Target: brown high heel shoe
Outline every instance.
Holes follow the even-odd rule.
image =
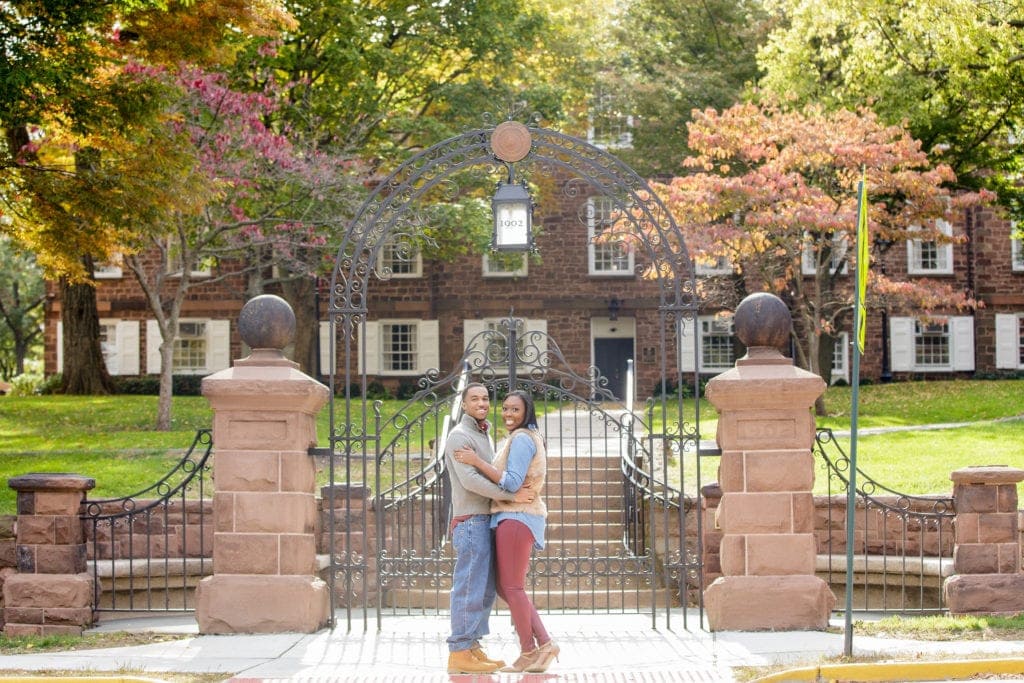
[[[552,639],[538,648],[534,652],[534,658],[530,664],[526,667],[525,671],[532,673],[542,673],[546,671],[554,660],[557,660],[560,652],[560,648]]]
[[[534,663],[540,651],[540,647],[532,651],[523,653],[511,664],[500,669],[501,672],[520,672],[529,671],[528,667]]]

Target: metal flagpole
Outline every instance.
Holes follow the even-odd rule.
[[[852,623],[853,565],[854,558],[856,485],[860,361],[864,348],[866,307],[865,303],[868,262],[868,234],[866,176],[862,171],[862,178],[858,186],[857,235],[857,277],[854,299],[854,333],[855,337],[852,372],[850,465],[847,498],[846,539],[846,563],[844,653],[848,657],[852,656],[853,629]]]

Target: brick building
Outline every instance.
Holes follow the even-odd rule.
[[[675,343],[671,321],[664,330],[659,310],[658,283],[642,277],[642,256],[616,245],[593,242],[613,210],[609,199],[584,193],[553,192],[538,200],[536,255],[465,255],[444,263],[430,261],[384,244],[376,268],[392,272],[388,280],[369,279],[367,330],[358,344],[367,375],[393,389],[416,380],[429,368],[452,370],[474,334],[512,315],[523,320],[524,330],[545,330],[578,372],[594,364],[608,380],[612,392],[622,396],[626,359],[636,359],[638,397],[650,396],[659,382],[660,335],[668,334],[668,349]],[[875,265],[891,275],[940,279],[972,294],[984,305],[972,313],[950,310],[945,321],[921,322],[912,311],[870,309],[861,377],[870,379],[1016,375],[1024,371],[1024,241],[1011,239],[1012,225],[996,208],[970,209],[942,227],[952,234],[968,236],[966,243],[945,245],[915,241],[893,244]],[[245,298],[241,276],[196,285],[183,309],[174,373],[203,375],[222,369],[244,354],[235,325]],[[97,273],[97,293],[108,367],[113,375],[144,375],[159,373],[159,334],[132,275],[113,267]],[[695,355],[688,344],[681,356],[684,374],[696,364],[703,376],[726,371],[743,352],[733,337],[730,321],[709,310],[697,320],[700,337]],[[51,296],[46,317],[46,372],[60,371],[60,302]],[[833,379],[850,379],[849,332],[836,343]],[[321,322],[321,368],[328,369],[326,322]],[[698,277],[729,277],[727,270],[697,270]],[[319,297],[323,321],[326,317],[327,296]]]

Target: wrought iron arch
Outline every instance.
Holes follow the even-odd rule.
[[[646,181],[612,154],[581,139],[547,129],[530,127],[533,144],[528,156],[515,166],[521,175],[532,168],[559,167],[578,174],[588,185],[614,200],[630,230],[631,239],[644,248],[662,290],[662,306],[668,310],[693,313],[697,305],[693,265],[685,245],[685,239],[673,217]],[[503,165],[491,149],[490,136],[495,128],[485,128],[467,132],[436,144],[403,163],[384,179],[359,209],[349,225],[338,251],[331,283],[330,310],[332,316],[350,314],[357,323],[367,312],[367,281],[376,270],[375,263],[382,245],[392,236],[399,221],[421,197],[460,170],[483,166],[495,174]],[[387,273],[376,272],[379,277],[387,277]]]
[[[367,399],[367,376],[360,368],[357,343],[370,311],[369,279],[387,279],[391,273],[376,266],[385,243],[411,250],[420,238],[417,207],[461,171],[476,168],[495,177],[510,167],[491,149],[495,126],[466,132],[434,145],[399,165],[374,191],[351,220],[338,251],[332,276],[329,303],[330,412],[329,513],[325,518],[330,547],[329,581],[335,606],[371,605],[375,597],[379,625],[384,587],[381,577],[418,578],[438,589],[446,569],[445,516],[420,501],[444,495],[444,463],[437,444],[422,436],[449,418],[443,414],[458,392],[460,380],[472,372],[483,379],[495,395],[521,386],[538,391],[593,413],[604,429],[627,437],[619,465],[626,531],[620,541],[628,556],[543,557],[535,565],[536,572],[558,583],[558,572],[593,583],[595,572],[621,578],[643,570],[650,585],[661,571],[685,597],[699,580],[700,532],[698,527],[696,550],[684,548],[672,554],[647,537],[653,527],[684,526],[695,505],[654,470],[657,451],[682,453],[699,442],[699,410],[689,424],[682,419],[682,395],[660,398],[661,434],[654,435],[655,401],[649,399],[645,417],[614,418],[601,403],[613,398],[595,367],[580,376],[571,371],[559,377],[554,359],[567,366],[562,355],[536,351],[544,336],[533,333],[524,360],[529,374],[517,377],[515,364],[467,352],[462,361],[470,366],[446,373],[435,367],[421,378],[417,392],[397,415],[383,415],[381,403]],[[628,240],[644,254],[643,264],[657,280],[663,388],[671,353],[678,362],[683,320],[695,320],[698,306],[694,269],[682,234],[670,213],[645,180],[609,152],[575,137],[539,127],[529,127],[530,151],[513,165],[519,177],[552,176],[560,170],[572,177],[562,191],[569,196],[595,195],[610,198],[617,211],[614,240]],[[396,472],[394,463],[411,438],[420,438],[421,462]],[[344,468],[346,483],[353,468],[362,468],[361,482],[370,482],[369,467],[374,468],[372,486],[334,485],[337,468]],[[384,547],[392,537],[409,533],[409,549],[388,552]],[[409,515],[408,524],[416,533],[386,517]],[[671,401],[676,401],[678,423],[670,424]],[[505,349],[515,357],[514,343],[505,338]],[[673,383],[683,384],[677,361]],[[390,476],[382,477],[382,467],[391,462]],[[343,586],[336,585],[335,574],[343,575]],[[334,396],[345,404],[336,411]],[[350,628],[354,612],[346,610]],[[332,511],[345,509],[343,518]]]

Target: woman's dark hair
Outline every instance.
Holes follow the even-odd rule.
[[[530,394],[521,390],[514,390],[507,395],[506,399],[514,396],[523,401],[524,407],[524,419],[522,426],[536,429],[538,425],[533,398]]]

